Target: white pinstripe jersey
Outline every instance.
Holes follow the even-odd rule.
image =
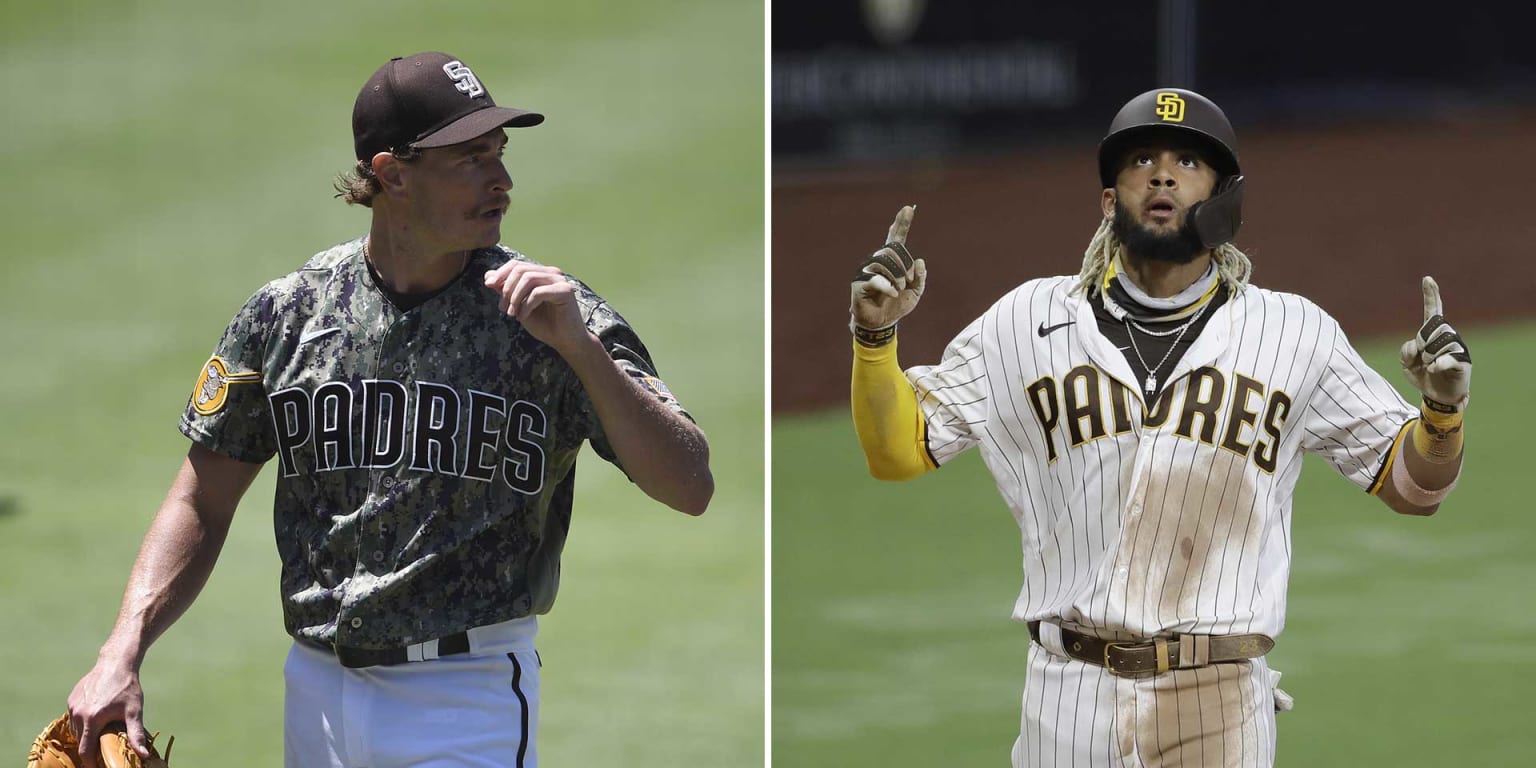
[[[1249,287],[1222,304],[1170,374],[1149,415],[1124,354],[1099,331],[1090,300],[1071,292],[1076,276],[1030,280],[1003,297],[952,341],[939,364],[908,369],[926,422],[928,450],[941,466],[971,446],[978,446],[1022,532],[1024,583],[1012,615],[1018,621],[1053,619],[1109,635],[1222,634],[1256,632],[1276,637],[1283,627],[1289,566],[1292,494],[1306,453],[1316,453],[1363,490],[1375,481],[1400,430],[1417,414],[1390,384],[1363,362],[1333,318],[1304,297]]]

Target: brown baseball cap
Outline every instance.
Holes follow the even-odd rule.
[[[358,95],[352,116],[355,152],[359,161],[393,149],[442,147],[468,141],[499,127],[530,127],[544,122],[543,114],[526,110],[497,106],[479,78],[457,58],[441,52],[424,52],[412,56],[393,58],[373,73]]]

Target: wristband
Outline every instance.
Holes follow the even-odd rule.
[[[1453,416],[1459,416],[1465,406],[1467,398],[1463,397],[1460,404],[1446,404],[1421,395],[1422,406],[1421,411],[1432,418],[1436,419],[1436,423]]]
[[[883,329],[871,330],[855,325],[852,328],[854,338],[860,345],[872,348],[885,346],[895,340],[897,326],[893,324]]]

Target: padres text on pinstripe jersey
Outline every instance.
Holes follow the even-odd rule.
[[[557,591],[560,555],[569,525],[576,458],[583,439],[607,460],[617,462],[578,378],[562,358],[498,309],[499,294],[483,287],[481,275],[523,255],[502,247],[474,250],[463,273],[438,294],[406,312],[395,308],[369,274],[359,238],[316,255],[301,269],[262,287],[233,319],[203,372],[181,421],[181,430],[197,444],[252,464],[278,457],[275,511],[285,625],[291,635],[362,648],[395,647],[549,610]],[[618,314],[586,286],[575,280],[581,314],[618,364],[675,411],[687,415],[659,378],[642,342]]]
[[[1024,582],[1012,615],[1019,621],[1046,619],[1082,627],[1102,636],[1143,638],[1173,634],[1279,633],[1283,626],[1289,565],[1292,493],[1306,453],[1316,453],[1362,490],[1374,483],[1398,433],[1417,414],[1385,380],[1362,362],[1333,318],[1306,298],[1249,286],[1216,309],[1153,403],[1146,404],[1122,352],[1099,332],[1089,298],[1070,292],[1076,278],[1058,277],[1029,281],[1003,297],[952,340],[939,364],[908,369],[926,424],[928,450],[939,465],[976,445],[1022,531]],[[1070,323],[1046,335],[1035,329]]]

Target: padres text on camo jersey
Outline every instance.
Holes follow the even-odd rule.
[[[404,313],[392,305],[367,273],[359,239],[320,253],[300,270],[261,289],[235,317],[198,382],[181,424],[183,432],[203,446],[240,460],[257,463],[279,457],[275,507],[285,619],[290,633],[360,647],[392,647],[549,610],[557,591],[560,555],[569,525],[576,456],[584,439],[611,462],[614,455],[578,379],[562,358],[498,309],[499,295],[483,286],[480,275],[520,255],[502,248],[481,249],[442,294]],[[578,281],[581,313],[617,362],[670,408],[687,415],[658,377],[644,346],[620,315]],[[453,601],[440,599],[449,585],[456,585]]]

